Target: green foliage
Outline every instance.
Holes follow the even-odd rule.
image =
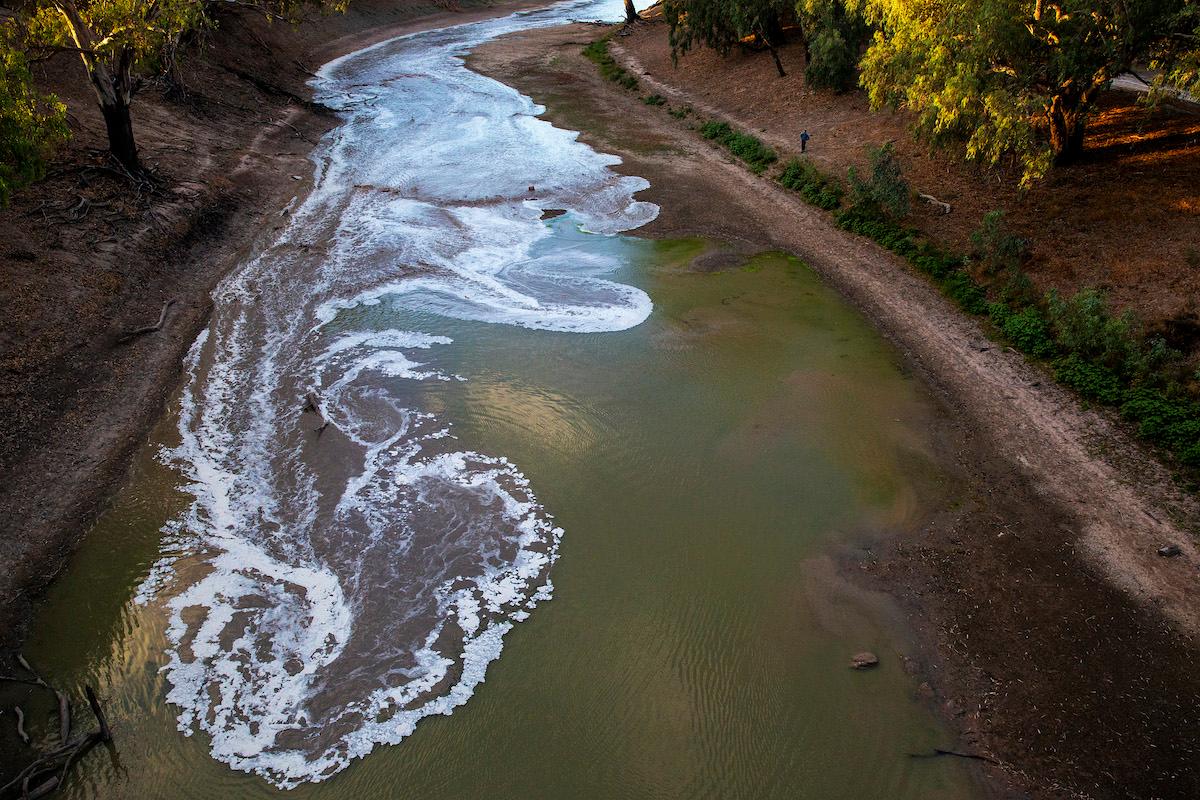
[[[31,86],[31,78],[24,55],[16,45],[16,32],[10,22],[0,25],[0,205],[6,205],[13,191],[43,177],[47,159],[56,147],[68,138],[64,105],[52,95],[41,95]]]
[[[1110,311],[1103,295],[1095,289],[1085,289],[1066,299],[1052,291],[1047,297],[1047,313],[1056,338],[1066,351],[1105,368],[1126,379],[1138,379],[1147,372],[1148,350],[1142,345],[1142,337],[1137,321],[1130,312],[1115,317]]]
[[[979,260],[986,274],[993,276],[1003,273],[1011,273],[1021,267],[1028,253],[1028,245],[1027,241],[1013,234],[1007,227],[1003,210],[985,213],[981,226],[970,235],[974,248],[973,256]]]
[[[648,105],[655,106],[661,106],[666,104],[667,100],[658,94],[652,94],[644,98],[643,97],[643,102]]]
[[[1198,39],[1186,38],[1200,25],[1194,0],[1071,0],[1048,4],[1019,0],[853,0],[878,31],[861,65],[861,80],[874,106],[903,106],[916,115],[918,133],[937,143],[961,143],[967,157],[994,165],[1010,152],[1021,161],[1024,185],[1044,175],[1053,162],[1070,160],[1081,152],[1085,125],[1094,100],[1113,78],[1150,57],[1170,80],[1187,85],[1196,75]]]
[[[708,46],[724,56],[741,41],[752,37],[771,46],[782,43],[782,25],[795,13],[794,0],[664,0],[662,7],[664,16],[669,26],[669,41],[674,59],[698,45]]]
[[[1037,307],[1030,307],[1018,312],[1006,314],[1002,320],[996,320],[1004,337],[1018,349],[1027,354],[1040,358],[1050,358],[1059,351],[1046,321]]]
[[[691,104],[678,108],[671,109],[667,112],[676,119],[682,119],[692,113],[694,112]]]
[[[840,207],[844,191],[843,187],[835,179],[825,175],[810,160],[792,159],[785,166],[778,178],[779,183],[789,189],[799,192],[806,201],[819,208],[831,211]]]
[[[714,141],[724,146],[737,157],[746,163],[755,174],[760,174],[771,164],[777,160],[777,154],[754,136],[735,131],[725,122],[710,121],[701,126],[700,133],[704,138]]]
[[[145,69],[155,69],[166,46],[186,32],[207,24],[206,5],[202,0],[160,0],[150,3],[139,0],[92,0],[85,2],[58,3],[40,2],[29,22],[28,37],[31,44],[76,47],[85,50],[84,61],[92,74],[98,62],[114,73],[123,69],[123,62]]]
[[[613,81],[627,90],[635,90],[638,85],[638,80],[615,61],[609,51],[609,40],[607,36],[590,43],[583,50],[583,55],[596,64],[602,76],[607,79]]]
[[[877,215],[881,214],[899,219],[907,215],[910,208],[910,190],[891,142],[869,151],[870,173],[863,179],[852,166],[847,174],[851,190],[852,204],[868,214]]]
[[[799,0],[797,11],[806,34],[808,59],[805,73],[806,83],[814,88],[843,92],[854,88],[857,82],[860,50],[870,37],[870,30],[859,14],[848,10],[843,0]]]
[[[1084,398],[1111,405],[1117,404],[1122,396],[1121,383],[1117,375],[1107,367],[1089,362],[1074,353],[1055,362],[1055,376],[1058,381],[1074,389]]]

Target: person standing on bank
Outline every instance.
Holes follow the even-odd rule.
[[[801,152],[804,153],[806,152],[807,144],[810,138],[810,134],[808,132],[806,128],[800,133]]]

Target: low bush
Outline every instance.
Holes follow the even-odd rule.
[[[1056,380],[1074,389],[1082,396],[1087,399],[1111,405],[1117,405],[1122,397],[1121,383],[1117,375],[1111,370],[1103,366],[1087,362],[1074,353],[1055,362],[1054,369]]]
[[[653,94],[644,98],[643,102],[648,105],[655,106],[661,106],[666,104],[666,99],[658,94]]]
[[[609,52],[609,41],[607,37],[603,37],[586,46],[583,50],[583,55],[596,64],[602,76],[607,79],[615,82],[628,90],[633,90],[638,87],[638,79],[618,64]]]
[[[755,174],[760,174],[771,164],[777,160],[775,152],[765,145],[756,137],[733,130],[728,124],[723,122],[710,121],[701,126],[700,132],[703,137],[721,144],[737,157],[746,163]]]
[[[787,163],[777,181],[786,188],[799,192],[806,201],[819,208],[831,211],[840,207],[845,190],[836,180],[824,174],[808,160],[793,159]]]
[[[989,305],[989,314],[1008,341],[1021,351],[1038,358],[1050,358],[1057,354],[1058,348],[1052,336],[1048,325],[1037,308],[1030,307],[1015,313],[1011,312],[1002,302]],[[992,311],[991,306],[999,306],[1005,310],[999,319],[997,314]]]
[[[986,274],[992,276],[1020,269],[1028,255],[1028,242],[1012,233],[1008,228],[1002,210],[985,213],[982,224],[971,236],[974,249],[972,256],[981,263]]]
[[[890,142],[869,151],[870,171],[864,178],[853,166],[848,171],[852,205],[870,216],[884,216],[896,219],[906,217],[910,209],[911,190],[904,176],[893,146]]]

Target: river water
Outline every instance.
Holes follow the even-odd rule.
[[[941,479],[925,435],[935,413],[888,347],[799,261],[768,252],[720,274],[692,273],[687,265],[719,242],[650,242],[626,236],[660,211],[635,197],[647,182],[611,171],[616,162],[542,120],[529,98],[466,69],[460,59],[476,44],[506,32],[579,18],[620,17],[621,3],[581,1],[392,40],[325,65],[315,83],[319,99],[342,110],[343,122],[318,148],[316,185],[275,243],[218,287],[213,322],[189,353],[187,383],[126,485],[44,607],[29,654],[61,684],[100,683],[118,727],[119,758],[91,755],[76,797],[253,797],[273,794],[400,797],[961,798],[971,794],[960,764],[908,756],[947,742],[900,663],[905,646],[885,602],[842,584],[827,557],[833,549],[915,521]],[[874,648],[884,663],[870,674],[846,669],[850,653]]]

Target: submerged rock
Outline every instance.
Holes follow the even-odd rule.
[[[873,653],[865,651],[856,654],[852,656],[850,665],[853,669],[860,670],[864,670],[872,668],[879,664],[879,658]]]

